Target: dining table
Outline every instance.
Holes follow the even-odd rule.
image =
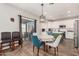
[[[50,35],[41,35],[43,34],[39,35],[39,39],[43,42],[44,42],[44,51],[47,52],[48,52],[48,46],[45,44],[48,42],[54,42],[55,40],[54,36]]]

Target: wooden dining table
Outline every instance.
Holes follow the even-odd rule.
[[[44,51],[47,52],[48,52],[48,46],[45,44],[48,42],[54,42],[55,40],[54,36],[50,35],[39,35],[40,40],[43,42],[44,42]]]

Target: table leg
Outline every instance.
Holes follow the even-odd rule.
[[[45,50],[47,52],[49,52],[49,46],[47,44]]]
[[[45,44],[45,41],[44,44],[44,51],[47,52],[49,51],[49,46]]]

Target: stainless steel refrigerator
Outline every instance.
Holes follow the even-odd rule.
[[[79,20],[76,20],[74,24],[74,47],[77,48],[79,47]]]

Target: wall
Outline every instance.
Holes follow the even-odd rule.
[[[76,19],[70,19],[68,20],[59,21],[51,22],[46,23],[48,24],[44,23],[43,22],[42,27],[47,28],[45,27],[50,28],[59,28],[59,25],[66,25],[66,28],[74,28],[74,26],[73,26]]]
[[[19,31],[19,20],[18,15],[20,15],[18,14],[23,15],[28,17],[37,18],[31,14],[30,14],[27,12],[21,9],[17,8],[13,7],[15,6],[11,6],[8,4],[1,4],[0,2],[0,35],[1,33],[1,32],[8,31],[12,32],[13,31]],[[10,21],[10,18],[13,17],[15,21],[13,22]],[[1,38],[1,34],[0,36]]]
[[[66,29],[64,29],[66,32],[66,38],[68,38],[73,39],[74,35],[74,32],[68,32],[67,30],[73,30],[74,31],[74,24],[75,20],[78,20],[78,18],[74,18],[72,19],[63,20],[59,21],[49,22],[45,23],[41,23],[41,29],[43,28],[47,29],[45,30],[48,31],[48,28],[59,28],[59,25],[66,25]],[[39,31],[41,32],[41,30]]]
[[[41,23],[41,29],[44,28],[45,28],[47,32],[48,28],[59,28],[59,25],[66,25],[66,28],[70,28],[74,29],[74,23],[76,19],[69,19],[69,20],[57,21],[53,22]]]

